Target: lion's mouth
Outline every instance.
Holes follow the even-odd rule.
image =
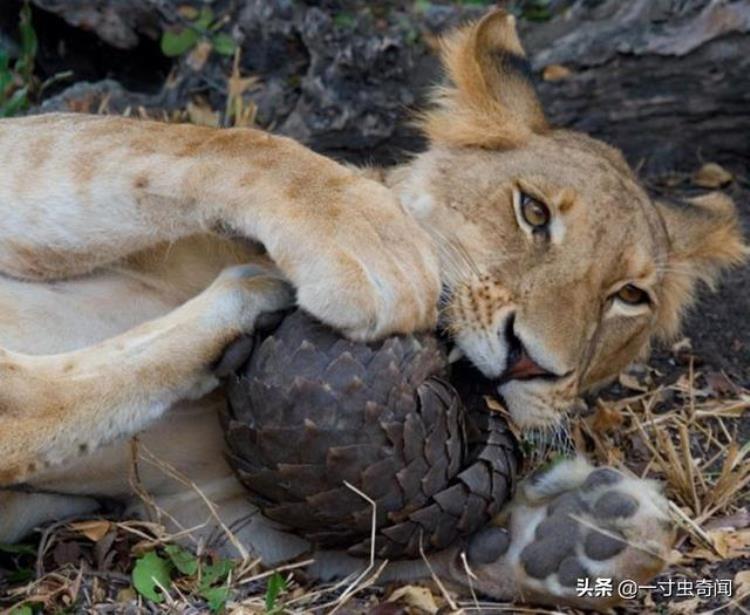
[[[443,342],[450,348],[448,355],[450,366],[450,379],[467,407],[491,412],[498,410],[497,406],[502,407],[501,411],[512,426],[516,425],[502,391],[503,385],[514,381],[557,380],[570,374],[558,375],[541,368],[529,358],[521,345],[515,346],[512,337],[509,341],[510,353],[507,369],[497,378],[488,378],[477,368],[458,346],[443,338]],[[549,459],[553,455],[570,455],[575,448],[570,436],[568,417],[563,411],[551,413],[555,418],[547,424],[530,427],[511,427],[515,432],[519,440],[529,466],[533,468]]]
[[[507,320],[503,330],[503,334],[508,350],[504,369],[497,377],[492,379],[497,389],[512,381],[525,381],[538,379],[543,380],[558,380],[569,376],[572,372],[561,374],[555,373],[543,367],[531,357],[522,341],[516,334],[514,328],[515,316],[511,315]],[[469,360],[462,349],[456,344],[449,344],[450,351],[448,355],[448,361],[452,364],[462,360]]]
[[[575,448],[571,438],[567,415],[562,412],[555,413],[556,419],[548,424],[524,428],[518,427],[508,409],[508,404],[500,391],[497,380],[485,377],[467,358],[463,357],[451,363],[451,382],[458,392],[466,407],[487,412],[497,411],[496,404],[503,408],[502,412],[518,439],[525,458],[527,467],[533,469],[557,455],[570,456]]]

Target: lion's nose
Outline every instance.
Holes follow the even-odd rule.
[[[512,380],[521,380],[542,377],[554,378],[559,376],[545,369],[536,363],[529,354],[520,338],[516,335],[514,327],[515,323],[515,314],[512,314],[507,320],[502,334],[504,335],[508,350],[505,368],[499,379],[502,383]]]

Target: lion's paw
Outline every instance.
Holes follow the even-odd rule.
[[[610,468],[594,469],[582,459],[560,462],[550,469],[532,476],[520,486],[503,527],[488,527],[474,536],[465,550],[468,567],[475,577],[471,585],[483,592],[503,599],[514,598],[530,602],[604,609],[622,600],[618,590],[622,581],[646,582],[664,567],[674,539],[666,501],[654,482],[631,477]],[[463,582],[467,583],[465,567],[455,561],[451,575],[458,581],[463,571]]]

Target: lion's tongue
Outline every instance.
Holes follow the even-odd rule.
[[[540,367],[524,352],[522,352],[520,357],[506,373],[503,379],[526,379],[544,375],[548,373],[547,371]]]

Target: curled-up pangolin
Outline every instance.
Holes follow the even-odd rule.
[[[518,462],[516,444],[503,418],[483,410],[469,410],[448,378],[446,354],[434,334],[392,337],[376,345],[351,342],[299,311],[290,314],[272,334],[258,339],[249,361],[228,384],[229,402],[224,421],[230,461],[255,502],[268,518],[278,521],[323,548],[344,548],[354,555],[369,555],[373,507],[345,483],[355,487],[376,502],[376,555],[386,558],[419,557],[420,540],[425,551],[441,549],[483,527],[511,496]]]

